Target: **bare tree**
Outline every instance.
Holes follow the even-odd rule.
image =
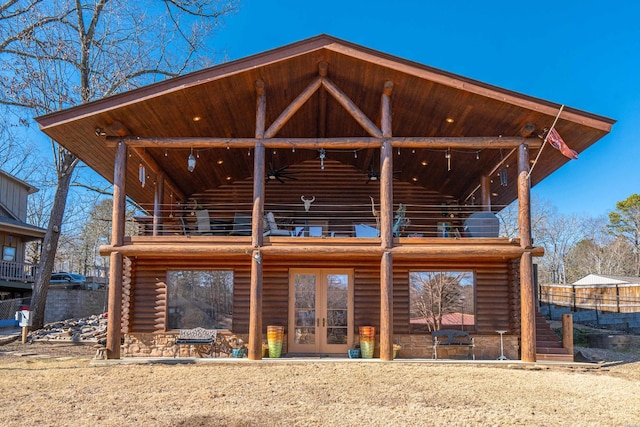
[[[540,265],[544,266],[544,270],[540,276],[548,282],[564,284],[567,283],[567,262],[570,252],[574,245],[584,238],[584,218],[574,215],[567,216],[556,212],[549,216],[542,226],[537,244],[542,245],[545,249],[545,254]]]
[[[533,238],[535,243],[542,234],[542,229],[546,221],[553,213],[555,208],[549,201],[534,194],[531,198],[532,213],[531,211],[531,227]],[[517,200],[512,203],[501,210],[497,215],[500,220],[500,227],[501,225],[500,235],[504,237],[515,238],[519,237],[518,206]]]
[[[0,78],[0,102],[20,113],[19,123],[29,123],[32,117],[83,103],[201,67],[206,61],[200,53],[212,54],[205,51],[207,38],[228,14],[237,9],[237,0],[142,0],[135,2],[123,0],[5,0],[0,6],[0,63],[4,64]],[[51,145],[57,177],[57,185],[42,249],[42,262],[34,287],[32,302],[34,328],[42,327],[50,274],[53,269],[69,190],[78,161],[74,155],[52,141]]]
[[[585,237],[574,246],[569,255],[567,279],[571,283],[589,274],[620,275],[631,275],[633,270],[633,253],[632,248],[626,239],[611,234],[607,227],[606,218],[601,218],[588,219],[585,223]]]

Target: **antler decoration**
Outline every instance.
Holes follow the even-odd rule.
[[[301,199],[304,204],[305,210],[307,213],[310,209],[311,205],[315,200],[315,196],[311,196],[313,197],[310,199],[305,199],[304,196],[301,196]]]

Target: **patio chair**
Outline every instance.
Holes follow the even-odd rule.
[[[291,234],[289,230],[283,229],[278,228],[273,212],[268,212],[265,216],[264,236],[290,236]]]
[[[247,214],[239,213],[235,213],[232,230],[230,235],[241,236],[251,236],[252,230],[252,219],[251,215]]]
[[[212,235],[211,230],[209,211],[207,209],[195,210],[197,222],[197,234],[202,235]]]

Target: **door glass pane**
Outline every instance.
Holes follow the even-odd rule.
[[[295,281],[295,334],[294,339],[296,344],[315,344],[315,338],[316,300],[316,276],[313,274],[295,274]]]
[[[346,344],[348,339],[347,335],[348,307],[348,275],[344,274],[328,274],[327,279],[327,344]]]

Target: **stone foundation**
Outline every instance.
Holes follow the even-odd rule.
[[[169,332],[165,333],[130,333],[124,335],[124,343],[122,347],[122,357],[195,357],[199,356],[194,346],[181,345],[179,350],[175,343],[177,332]],[[397,358],[414,358],[433,359],[433,351],[431,335],[427,334],[421,335],[395,335],[393,342],[401,346]],[[475,335],[475,352],[476,360],[496,360],[500,355],[500,339],[498,335]],[[440,347],[438,353],[438,359],[470,359],[470,349],[466,348],[446,347]],[[505,334],[503,338],[504,348],[504,355],[511,360],[519,360],[519,340],[517,336]],[[377,339],[374,357],[379,357],[379,337]],[[248,335],[236,335],[240,339],[248,343]],[[286,355],[286,335],[283,345],[282,355]],[[224,334],[228,340],[232,334]],[[221,353],[221,357],[228,356]]]
[[[122,357],[200,357],[198,353],[195,345],[174,345],[179,332],[158,333],[132,333],[124,334],[124,342],[122,346]],[[223,334],[228,342],[232,335],[248,343],[248,336],[228,333]],[[231,357],[229,355],[222,353],[219,355],[215,357]],[[286,345],[283,345],[283,354],[285,354]]]
[[[402,346],[398,353],[398,358],[412,358],[433,359],[433,347],[431,335],[427,334],[416,334],[414,335],[395,335],[393,342]],[[498,333],[496,336],[484,335],[475,335],[475,354],[476,360],[496,360],[500,355],[500,339]],[[438,359],[471,359],[471,349],[464,347],[439,347],[438,354]],[[505,334],[503,338],[504,354],[508,359],[515,360],[519,360],[519,340],[517,336],[509,335]],[[375,357],[378,357],[379,351],[379,342],[376,342],[376,348]]]

